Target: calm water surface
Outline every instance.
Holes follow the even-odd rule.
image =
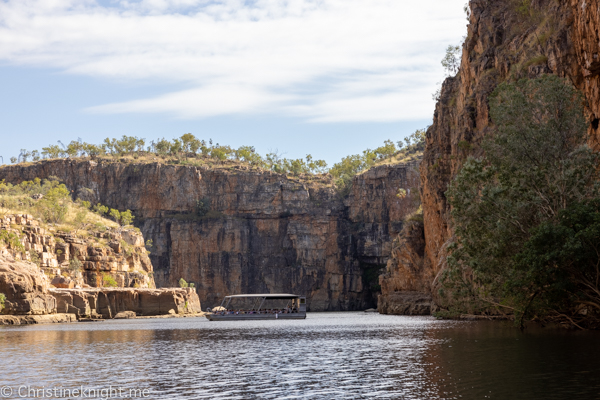
[[[34,395],[26,389],[89,389],[87,398],[130,398],[128,390],[146,390],[144,398],[159,399],[528,399],[600,399],[600,334],[593,332],[571,332],[537,329],[522,333],[503,323],[439,321],[426,317],[405,317],[353,312],[349,313],[310,313],[305,321],[244,321],[210,322],[204,318],[172,319],[118,320],[101,323],[84,323],[0,328],[0,384],[5,398],[41,398],[41,391]],[[81,398],[85,396],[66,396],[62,398]],[[111,385],[114,391],[106,395]]]

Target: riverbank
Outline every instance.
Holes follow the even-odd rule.
[[[63,314],[39,315],[0,315],[0,326],[21,325],[28,325],[66,323],[85,322],[91,321],[96,322],[103,322],[108,319],[92,319],[88,320],[84,319],[78,319],[76,314]],[[185,318],[198,318],[205,317],[206,313],[202,312],[196,314],[170,315],[140,316],[133,316],[119,319],[162,319]]]
[[[38,324],[61,323],[66,323],[77,322],[77,316],[74,314],[68,314],[62,313],[64,314],[36,315],[0,315],[0,325],[29,325]]]

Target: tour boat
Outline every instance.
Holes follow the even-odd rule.
[[[238,294],[227,296],[223,299],[221,306],[213,308],[206,316],[210,321],[243,320],[264,320],[287,319],[306,319],[306,297],[292,294]],[[234,308],[237,299],[250,305],[246,307]],[[280,300],[276,308],[273,303],[276,300]],[[284,303],[285,307],[281,307]]]

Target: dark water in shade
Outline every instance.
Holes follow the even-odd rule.
[[[354,312],[350,313],[312,313],[303,321],[210,322],[203,318],[176,319],[116,320],[99,323],[84,323],[0,328],[0,390],[13,390],[12,398],[52,398],[62,390],[84,387],[86,397],[79,395],[64,398],[134,398],[128,394],[131,389],[146,390],[144,398],[159,399],[511,399],[600,399],[600,333],[536,329],[523,333],[503,323],[438,321],[427,317],[405,317]],[[27,386],[31,389],[58,389],[49,396],[47,392],[27,395]],[[113,394],[105,392],[112,386]],[[93,389],[106,391],[94,393]]]

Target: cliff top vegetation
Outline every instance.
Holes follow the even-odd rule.
[[[229,146],[198,139],[192,133],[187,133],[171,141],[164,138],[147,143],[146,139],[124,135],[121,139],[107,138],[99,145],[78,141],[73,141],[66,145],[59,141],[60,145],[50,145],[41,149],[43,151],[22,149],[19,157],[11,157],[11,163],[26,163],[49,159],[88,159],[105,162],[134,162],[139,163],[162,162],[181,165],[204,166],[211,168],[243,168],[253,170],[265,170],[331,185],[331,178],[338,189],[345,192],[355,175],[376,165],[404,163],[419,159],[425,146],[425,130],[419,130],[398,143],[386,139],[383,146],[373,149],[366,149],[362,153],[345,157],[329,169],[325,160],[316,160],[309,154],[305,158],[293,159],[283,158],[278,152],[271,152],[262,157],[252,146],[242,146],[236,149]]]
[[[92,206],[89,202],[80,200],[73,201],[69,190],[55,178],[51,178],[42,180],[37,178],[32,181],[25,181],[17,185],[13,185],[0,180],[0,220],[10,215],[29,214],[40,221],[40,226],[52,232],[67,234],[94,241],[101,247],[106,245],[105,240],[101,239],[103,233],[111,231],[119,231],[125,228],[136,229],[130,226],[134,218],[129,209],[123,212],[98,204]],[[19,232],[13,229],[0,231],[0,242],[12,249],[21,251],[18,241],[14,235]]]

